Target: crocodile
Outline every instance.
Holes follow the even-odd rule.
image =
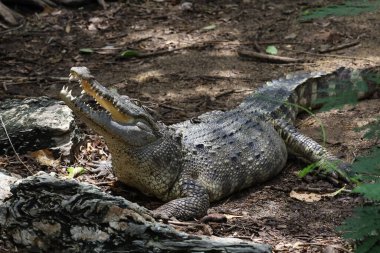
[[[135,188],[147,195],[156,197],[167,203],[152,211],[156,217],[166,218],[173,217],[184,220],[191,219],[205,215],[211,202],[219,200],[233,193],[268,180],[280,173],[285,166],[289,154],[293,154],[309,163],[316,163],[322,169],[330,171],[332,163],[339,173],[331,172],[332,176],[347,179],[345,172],[350,165],[339,159],[315,141],[297,131],[293,124],[298,113],[304,108],[313,108],[319,105],[318,100],[351,89],[364,81],[374,86],[373,81],[367,77],[368,71],[359,71],[346,68],[340,68],[330,72],[296,73],[267,83],[244,99],[236,108],[226,111],[212,111],[201,115],[195,120],[189,120],[168,126],[154,119],[145,108],[129,97],[119,95],[102,86],[94,77],[86,67],[72,67],[70,71],[70,80],[78,81],[85,95],[75,96],[67,87],[63,87],[60,93],[61,98],[84,123],[103,136],[112,156],[112,170],[119,180],[127,185]],[[96,109],[85,102],[85,96],[94,99],[102,109]],[[358,96],[363,97],[369,94],[370,90],[358,92]]]

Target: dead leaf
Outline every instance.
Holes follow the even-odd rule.
[[[56,167],[60,164],[59,159],[54,159],[53,153],[49,150],[47,149],[44,149],[32,152],[31,151],[31,156],[36,159],[37,162],[42,165],[47,166]]]
[[[320,194],[312,193],[300,193],[293,191],[290,192],[290,197],[294,198],[301,201],[308,202],[315,202],[321,200],[322,196]]]
[[[345,189],[345,187],[343,187],[335,192],[323,194],[311,193],[300,193],[293,190],[289,193],[290,197],[294,198],[301,201],[308,202],[316,202],[320,200],[324,197],[333,197],[337,195]]]
[[[286,39],[294,39],[298,36],[297,35],[296,33],[292,33],[287,35],[283,38]]]

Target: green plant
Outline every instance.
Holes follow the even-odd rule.
[[[357,186],[353,191],[361,194],[371,202],[368,205],[356,208],[352,217],[346,220],[342,226],[337,229],[343,232],[343,237],[347,239],[354,239],[357,245],[356,252],[359,253],[376,253],[380,252],[380,148],[373,148],[369,156],[361,157],[353,164],[353,171],[357,173],[363,181],[363,183]],[[380,129],[380,125],[376,126]]]
[[[324,18],[328,16],[354,16],[366,12],[376,11],[380,6],[380,0],[348,0],[341,4],[327,6],[320,8],[310,9],[304,10],[299,19],[301,22],[310,21],[310,20]]]
[[[352,217],[346,220],[342,226],[338,227],[338,230],[343,232],[343,237],[349,239],[354,239],[356,244],[356,253],[376,253],[380,252],[380,148],[374,147],[367,156],[359,157],[352,165],[352,170],[357,176],[360,182],[353,190],[353,192],[361,194],[368,200],[368,204],[356,208]],[[368,85],[362,79],[358,79],[350,89],[346,92],[342,92],[338,96],[325,99],[317,103],[326,103],[321,110],[326,110],[337,107],[340,107],[346,104],[353,104],[357,103],[357,98],[359,93],[368,91]],[[378,140],[380,136],[380,117],[376,120],[357,130],[366,130],[364,137],[366,138]],[[378,85],[380,84],[380,75],[372,75],[365,77],[365,79]]]

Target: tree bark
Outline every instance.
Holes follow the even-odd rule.
[[[271,251],[268,245],[257,244],[237,239],[200,236],[196,236],[177,231],[169,225],[156,222],[152,217],[150,211],[121,197],[111,196],[92,185],[66,179],[59,179],[54,176],[41,172],[18,182],[10,186],[11,191],[6,194],[0,194],[0,231],[3,239],[9,242],[7,246],[16,247],[22,251],[49,252],[109,252],[113,251],[132,252],[258,252],[262,253]],[[0,186],[9,185],[13,181],[11,177],[0,176]]]

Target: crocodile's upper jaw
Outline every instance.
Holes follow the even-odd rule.
[[[146,145],[160,138],[160,134],[159,127],[150,116],[142,107],[138,106],[126,97],[121,99],[119,95],[113,93],[97,82],[86,67],[72,67],[70,73],[70,80],[75,80],[79,82],[84,92],[91,96],[104,110],[99,111],[94,109],[83,100],[82,96],[78,97],[73,96],[71,92],[67,87],[63,87],[60,93],[61,98],[74,112],[78,116],[88,125],[107,139],[115,139],[122,140],[126,145],[137,146],[141,146]]]

